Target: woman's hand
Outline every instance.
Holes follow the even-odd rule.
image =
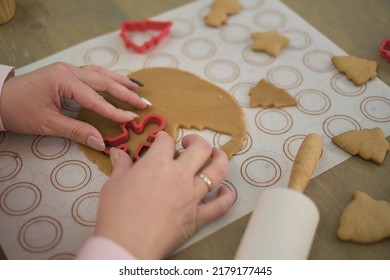
[[[9,78],[4,84],[1,97],[0,112],[4,126],[7,130],[19,133],[42,135],[48,135],[66,137],[101,151],[105,148],[101,134],[92,125],[64,116],[61,112],[61,98],[73,99],[80,105],[118,123],[130,121],[136,117],[134,113],[121,110],[108,103],[98,92],[106,92],[120,100],[141,109],[147,107],[146,103],[132,91],[139,86],[132,82],[126,77],[95,66],[75,67],[64,63],[58,62],[20,76]]]
[[[212,187],[218,186],[226,177],[228,160],[225,153],[218,149],[212,149],[208,143],[197,135],[189,135],[183,138],[182,145],[186,150],[175,160],[175,141],[164,132],[160,132],[152,146],[142,158],[134,164],[125,152],[115,149],[111,149],[111,159],[113,163],[113,173],[101,190],[97,221],[94,234],[114,240],[140,259],[159,259],[166,256],[194,234],[199,228],[221,216],[231,207],[234,201],[234,194],[225,185],[219,189],[217,198],[204,204],[200,200],[209,192],[209,187],[197,174],[202,167],[211,157],[211,161],[201,172],[212,180]]]

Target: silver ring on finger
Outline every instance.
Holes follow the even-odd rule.
[[[196,175],[199,176],[200,179],[207,185],[209,193],[212,189],[212,182],[210,178],[206,175],[203,173],[200,172]]]

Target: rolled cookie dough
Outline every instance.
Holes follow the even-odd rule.
[[[177,140],[179,128],[202,130],[206,129],[231,136],[230,141],[220,147],[230,158],[240,150],[246,137],[246,128],[244,114],[241,108],[228,92],[186,71],[168,68],[148,68],[131,73],[130,77],[142,82],[145,86],[135,92],[152,102],[153,106],[143,110],[138,110],[103,93],[104,98],[115,106],[126,110],[130,110],[142,116],[152,113],[160,114],[167,120],[165,131]],[[119,125],[83,108],[78,115],[78,119],[85,121],[94,125],[103,135],[112,137],[120,134]],[[111,165],[108,157],[85,146],[81,146],[82,150],[89,159],[98,165],[100,170],[109,175],[111,174]],[[137,145],[143,140],[131,133],[129,143],[130,150],[134,151]]]

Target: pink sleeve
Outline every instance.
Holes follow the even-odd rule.
[[[79,253],[76,259],[83,260],[133,260],[137,259],[133,255],[118,244],[110,239],[98,236],[94,236],[88,239]]]
[[[14,67],[3,65],[0,64],[0,103],[1,101],[1,95],[4,82],[9,78],[14,76]],[[0,131],[5,131],[5,129],[1,120],[1,110],[0,112]]]

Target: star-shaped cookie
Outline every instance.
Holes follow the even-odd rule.
[[[383,132],[380,128],[372,128],[374,129],[351,130],[343,133],[332,138],[333,143],[352,155],[358,155],[366,160],[370,160],[377,164],[381,164],[384,160],[387,152],[390,151],[390,143],[386,139]]]
[[[344,241],[353,241],[359,243],[373,243],[381,240],[390,237],[390,202],[375,200],[363,192],[358,191],[354,193],[354,198],[345,208],[340,217],[339,226],[337,233],[338,238]]]
[[[376,61],[372,61],[364,59],[359,58],[354,56],[333,56],[332,61],[338,70],[342,73],[346,75],[348,79],[352,81],[355,85],[359,86],[372,79],[376,77],[377,73],[377,65]]]
[[[269,54],[274,57],[278,56],[282,48],[283,48],[289,44],[289,39],[281,34],[277,31],[270,31],[268,32],[261,32],[253,33],[252,36],[253,41],[252,50],[255,51],[265,52]]]
[[[274,107],[278,108],[292,106],[297,106],[297,100],[288,93],[285,89],[279,88],[265,80],[266,79],[261,79],[259,83],[254,87],[251,88],[249,92],[250,100],[250,107],[254,108],[255,107]]]

